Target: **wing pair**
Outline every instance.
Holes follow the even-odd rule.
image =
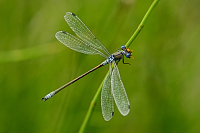
[[[115,61],[114,63],[113,61],[113,69],[109,63],[109,72],[104,81],[102,89],[101,98],[101,103],[102,113],[105,120],[108,121],[113,117],[114,113],[114,100],[116,104],[118,109],[123,116],[125,116],[129,113],[130,109],[130,105],[125,89],[123,84],[121,80],[118,68]]]
[[[65,20],[69,26],[80,39],[66,32],[62,31],[57,32],[55,36],[59,41],[69,48],[78,52],[86,54],[98,54],[106,58],[107,58],[110,54],[101,42],[98,40],[96,38],[93,34],[81,20],[74,14],[68,11],[64,17]],[[103,51],[104,51],[104,53],[100,52]]]

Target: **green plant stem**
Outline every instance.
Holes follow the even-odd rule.
[[[92,100],[89,108],[83,122],[79,131],[79,133],[83,133],[91,117],[91,115],[93,111],[96,104],[97,100],[101,93],[102,86],[104,82],[105,78],[104,79],[98,89],[93,99]],[[141,22],[138,27],[134,33],[128,41],[125,46],[127,47],[131,47],[130,46],[137,36],[143,27],[146,21],[153,10],[155,6],[156,6],[159,1],[160,0],[154,0],[147,12]],[[105,77],[108,75],[109,71],[108,71]]]
[[[131,37],[128,41],[125,46],[128,48],[129,48],[132,43],[140,32],[144,26],[144,25],[146,22],[151,13],[159,1],[160,0],[154,0],[150,7],[146,13],[138,27]]]
[[[96,102],[99,96],[100,96],[102,85],[103,87],[103,83],[104,82],[102,82],[99,87],[97,91],[90,104],[90,106],[88,110],[84,120],[79,131],[79,133],[83,133],[85,129],[85,128],[87,125],[87,124],[91,117],[91,115],[93,111],[96,104]],[[105,77],[107,77],[108,73],[107,73]],[[104,80],[103,81],[106,79],[104,77]]]

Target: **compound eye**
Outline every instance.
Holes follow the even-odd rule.
[[[131,56],[130,52],[129,54],[128,52],[126,55],[127,58],[130,58]]]
[[[121,49],[127,48],[123,45],[122,44]]]

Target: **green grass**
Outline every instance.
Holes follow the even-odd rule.
[[[40,99],[47,93],[59,87],[102,62],[104,59],[99,56],[84,55],[71,50],[58,42],[54,36],[57,31],[64,30],[73,34],[66,23],[63,17],[67,11],[75,12],[111,53],[127,42],[139,24],[150,5],[152,1],[139,0],[135,1],[131,0],[111,1],[103,0],[95,1],[91,0],[57,1],[36,1],[32,2],[26,1],[1,1],[0,42],[0,103],[1,107],[0,112],[0,132],[17,132],[41,133],[48,132],[78,132],[88,109],[91,101],[108,70],[108,65],[95,71],[44,103]],[[135,132],[139,133],[156,132],[199,132],[200,110],[199,99],[200,63],[200,47],[199,43],[200,28],[199,1],[183,1],[179,0],[175,1],[160,1],[150,16],[143,29],[132,44],[130,48],[134,50],[133,55],[134,59],[127,60],[131,65],[118,64],[122,80],[125,86],[131,105],[131,112],[124,118],[115,107],[115,114],[111,121],[105,122],[101,114],[100,99],[98,100],[90,122],[86,128],[86,132],[97,133],[123,132],[130,133]]]

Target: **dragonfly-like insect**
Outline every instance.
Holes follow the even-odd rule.
[[[121,80],[117,64],[122,58],[124,64],[124,55],[128,58],[132,57],[132,51],[124,46],[121,46],[121,50],[119,50],[111,55],[108,51],[104,46],[93,34],[88,28],[74,13],[69,12],[68,11],[64,17],[65,20],[69,26],[79,38],[76,37],[64,31],[58,31],[55,35],[56,38],[62,43],[69,48],[78,52],[86,54],[98,54],[106,58],[107,59],[97,66],[73,80],[59,88],[51,92],[44,97],[42,98],[44,102],[45,101],[53,96],[57,93],[71,84],[82,78],[88,74],[107,64],[109,64],[109,72],[105,78],[102,88],[101,97],[101,103],[102,113],[105,120],[108,121],[113,117],[114,113],[114,102],[115,102],[120,113],[124,116],[125,116],[129,113],[130,109],[130,104],[126,93],[125,88]]]

